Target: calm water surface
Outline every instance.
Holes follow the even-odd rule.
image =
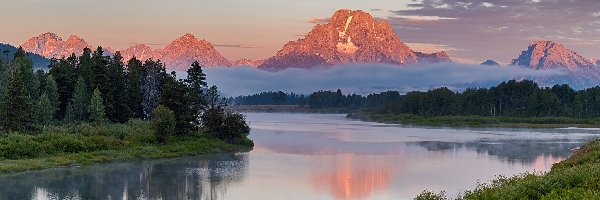
[[[345,119],[345,115],[319,114],[266,114],[248,113],[247,118],[252,128],[251,137],[257,146],[249,153],[219,154],[171,159],[117,163],[46,170],[0,176],[0,199],[258,199],[290,200],[298,199],[411,199],[424,189],[445,190],[451,196],[475,186],[477,181],[487,181],[500,174],[512,175],[530,171],[545,171],[550,169],[552,164],[568,157],[573,149],[600,133],[599,129],[469,129],[413,127],[356,121]]]

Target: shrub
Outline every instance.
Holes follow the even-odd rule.
[[[41,144],[33,140],[33,136],[28,135],[14,134],[8,134],[10,135],[3,136],[0,140],[0,157],[7,159],[14,159],[33,158],[38,157],[45,154]]]
[[[165,144],[167,137],[175,132],[175,119],[174,112],[165,106],[159,105],[153,112],[153,116],[152,123],[155,130],[155,138],[157,142],[161,144]]]
[[[423,190],[418,196],[413,199],[418,200],[443,200],[447,199],[447,195],[446,197],[444,190],[439,193],[435,193],[431,191],[427,190]]]
[[[245,118],[242,114],[226,112],[222,109],[209,109],[205,111],[201,117],[202,123],[209,134],[214,136],[217,138],[232,144],[240,143],[244,142],[250,131],[250,129],[245,120]]]

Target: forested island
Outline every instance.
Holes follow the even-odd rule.
[[[95,51],[85,48],[81,56],[72,55],[66,58],[53,59],[47,71],[41,69],[34,71],[32,63],[23,49],[19,48],[12,58],[0,58],[0,172],[19,171],[71,165],[78,165],[120,160],[172,157],[205,153],[246,150],[253,146],[253,142],[247,138],[250,130],[243,115],[230,111],[224,98],[220,96],[216,86],[208,87],[202,68],[198,62],[191,63],[186,78],[181,79],[176,76],[175,72],[167,73],[163,63],[150,59],[142,62],[134,57],[124,63],[119,51],[111,56],[107,56],[102,48],[98,47]]]

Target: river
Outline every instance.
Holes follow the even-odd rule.
[[[235,199],[277,200],[332,199],[411,199],[425,189],[437,191],[445,190],[450,198],[465,190],[474,188],[478,182],[486,182],[498,175],[509,176],[526,172],[543,172],[550,169],[552,164],[567,158],[573,150],[600,133],[599,129],[538,129],[450,128],[417,127],[350,120],[339,114],[310,114],[246,113],[252,130],[250,136],[255,142],[255,147],[251,152],[215,154],[181,158],[122,162],[0,175],[0,199]]]

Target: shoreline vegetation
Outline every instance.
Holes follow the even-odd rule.
[[[163,158],[225,152],[236,152],[251,149],[255,144],[247,137],[250,129],[244,116],[229,109],[225,98],[222,97],[216,86],[208,86],[202,67],[198,62],[192,62],[185,78],[178,78],[175,72],[167,73],[165,65],[159,60],[155,61],[150,59],[143,61],[133,57],[124,63],[123,58],[118,51],[113,55],[106,55],[103,48],[99,47],[94,51],[86,47],[80,57],[73,54],[66,58],[52,59],[47,71],[38,68],[34,73],[32,62],[25,51],[21,48],[17,49],[12,60],[4,60],[0,57],[0,173],[44,169],[65,166],[74,166],[126,160]]]
[[[209,153],[242,152],[251,150],[253,146],[253,141],[246,139],[236,144],[231,144],[200,131],[184,136],[168,136],[164,145],[156,142],[151,122],[135,119],[123,124],[92,124],[86,123],[44,127],[38,132],[34,134],[18,134],[14,133],[3,135],[0,139],[0,151],[5,159],[0,161],[0,173],[18,172],[63,167],[69,167],[119,161],[168,158],[199,155]]]
[[[361,112],[363,113],[353,113],[347,114],[347,118],[356,120],[376,122],[391,124],[412,125],[419,126],[446,127],[501,128],[569,128],[573,127],[580,128],[600,128],[600,119],[596,118],[581,118],[559,117],[511,117],[489,116],[420,116],[408,114],[389,114],[367,113]]]
[[[563,199],[600,199],[600,139],[594,139],[575,151],[573,155],[565,160],[553,165],[550,171],[546,173],[526,173],[510,177],[506,177],[500,176],[493,180],[487,183],[479,183],[475,189],[464,192],[456,197],[448,198],[443,191],[437,193],[429,190],[425,190],[414,199],[417,200],[433,200],[456,199]]]

